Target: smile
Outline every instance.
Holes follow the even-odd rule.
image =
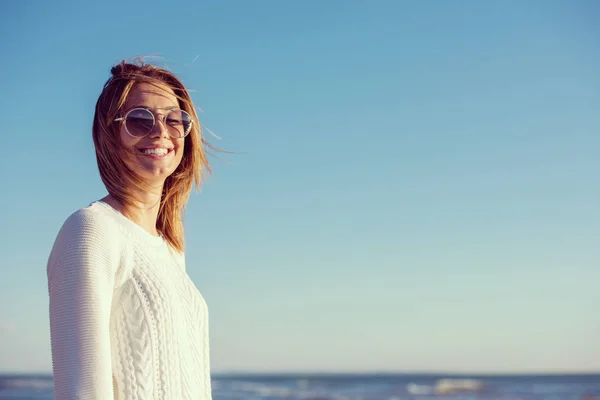
[[[145,149],[137,149],[137,151],[143,155],[143,156],[155,159],[161,159],[165,158],[171,154],[175,150],[172,148],[147,148]]]

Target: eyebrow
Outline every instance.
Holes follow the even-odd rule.
[[[129,110],[137,108],[149,109],[154,110],[170,110],[179,109],[179,107],[178,106],[174,106],[159,108],[154,108],[143,105],[133,105],[133,106],[126,108]]]

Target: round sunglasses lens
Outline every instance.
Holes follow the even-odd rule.
[[[173,110],[166,116],[166,125],[168,129],[171,136],[180,138],[186,136],[190,132],[192,124],[192,119],[190,115],[186,112],[182,110]]]
[[[134,109],[129,112],[126,118],[126,128],[132,136],[141,137],[147,135],[152,129],[154,125],[154,118],[151,112],[147,110],[141,109]]]

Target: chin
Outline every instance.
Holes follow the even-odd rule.
[[[141,177],[149,181],[159,181],[164,182],[169,176],[173,174],[176,168],[169,168],[167,169],[156,169],[150,170],[146,169],[137,173],[141,176]]]
[[[130,163],[129,167],[133,172],[139,176],[148,183],[154,184],[154,183],[162,185],[167,178],[174,173],[177,168],[177,165],[164,165],[160,166],[154,165],[140,165],[140,163]]]

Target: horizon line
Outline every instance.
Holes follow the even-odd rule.
[[[421,376],[429,376],[484,377],[488,376],[492,377],[545,376],[593,376],[600,375],[600,370],[583,370],[579,371],[569,370],[559,371],[561,370],[513,371],[485,371],[481,372],[467,371],[447,371],[441,370],[437,371],[407,370],[356,371],[333,370],[325,371],[293,371],[289,370],[283,371],[258,371],[242,370],[238,371],[228,370],[210,372],[212,377],[244,376],[294,376],[298,377],[309,376],[386,376],[394,375]],[[0,370],[0,376],[53,376],[52,371],[8,371]]]

